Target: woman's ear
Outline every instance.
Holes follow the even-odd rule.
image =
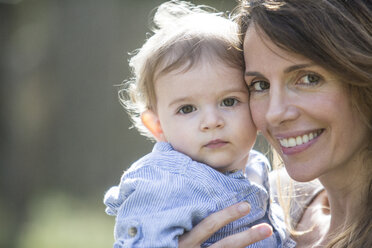
[[[160,121],[157,114],[151,110],[145,110],[141,115],[141,120],[144,126],[150,131],[157,141],[166,141],[165,137],[164,136],[163,131],[161,127]]]

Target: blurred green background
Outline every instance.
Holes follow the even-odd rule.
[[[154,0],[0,0],[0,142],[0,248],[44,248],[87,247],[93,248],[112,247],[114,218],[105,215],[102,200],[105,191],[111,186],[118,183],[123,170],[142,155],[150,151],[153,145],[131,128],[129,119],[117,100],[117,85],[130,76],[127,63],[130,52],[141,46],[149,32],[150,12],[163,1]],[[232,10],[236,4],[235,0],[192,1],[193,3],[210,5],[221,11]]]

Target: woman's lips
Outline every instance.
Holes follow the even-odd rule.
[[[323,133],[324,129],[318,129],[320,130],[313,131],[302,135],[291,137],[284,138],[280,138],[278,139],[280,143],[283,154],[290,155],[296,153],[301,152],[305,150],[313,144],[315,143],[319,136]]]
[[[210,148],[219,148],[226,145],[228,142],[223,140],[217,139],[215,140],[213,140],[209,142],[205,145],[205,147]]]

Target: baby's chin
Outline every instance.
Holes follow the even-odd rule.
[[[203,162],[212,168],[218,171],[223,173],[230,172],[234,172],[240,170],[244,170],[245,168],[245,163],[241,165],[237,165],[233,163],[230,162],[232,161],[227,161],[224,163],[221,159],[217,161],[215,161]]]

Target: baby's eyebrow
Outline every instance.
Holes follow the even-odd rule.
[[[177,98],[171,101],[168,105],[170,108],[172,105],[179,104],[181,102],[185,102],[190,101],[190,97],[180,97],[182,98]]]
[[[196,101],[199,96],[198,96],[192,95],[194,96],[184,96],[174,99],[170,102],[169,101],[168,107],[170,107],[174,105],[177,105],[181,103],[187,103],[191,104],[195,101]],[[248,92],[245,84],[244,83],[243,88],[235,86],[233,86],[229,88],[223,90],[218,93],[220,97],[227,94],[238,93],[247,94]]]
[[[242,89],[233,89],[227,90],[224,92],[223,93],[223,94],[234,93],[243,93],[243,94],[247,93],[247,92],[246,88]]]

